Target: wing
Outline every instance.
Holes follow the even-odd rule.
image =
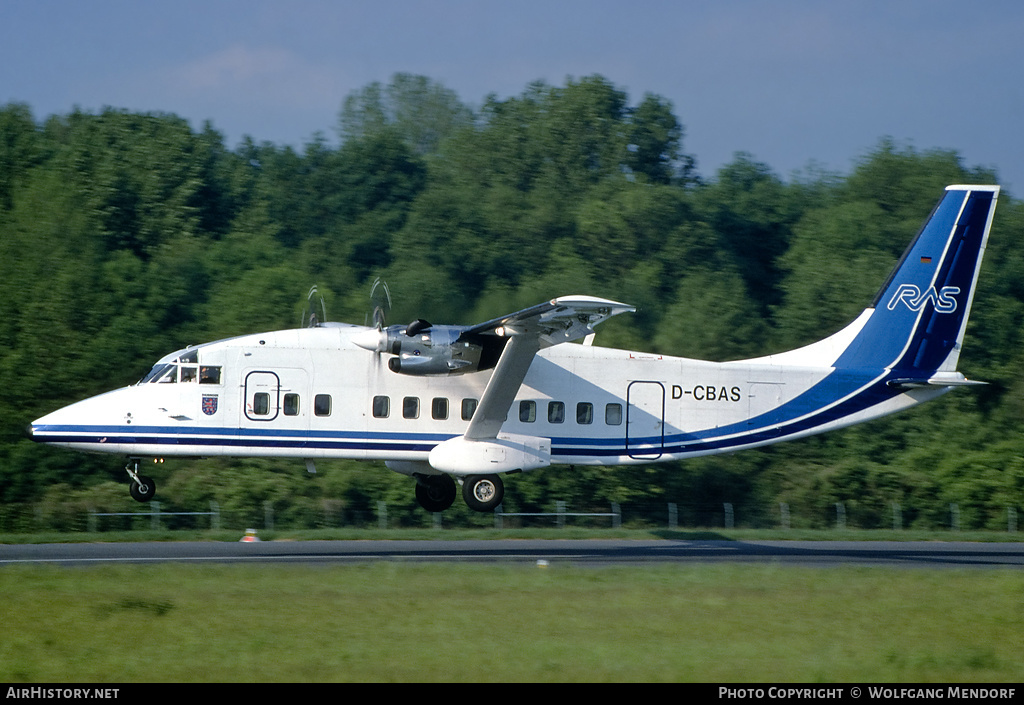
[[[478,336],[497,336],[507,341],[464,437],[468,440],[483,440],[496,438],[506,418],[511,404],[523,381],[535,355],[541,348],[582,338],[593,333],[593,327],[614,315],[636,311],[635,307],[613,301],[587,296],[569,296],[555,299],[466,329],[460,339]]]

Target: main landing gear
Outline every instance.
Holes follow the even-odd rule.
[[[130,489],[130,493],[133,499],[140,502],[149,502],[154,497],[156,488],[152,478],[139,474],[139,459],[130,459],[125,468],[131,479]]]
[[[452,505],[458,492],[455,480],[447,474],[434,475],[416,474],[416,497],[421,506],[428,512],[443,512]],[[504,491],[503,483],[498,475],[471,475],[462,480],[462,495],[466,503],[471,509],[481,512],[491,512],[502,502]]]
[[[471,509],[481,512],[491,512],[502,502],[504,491],[503,483],[498,475],[470,475],[465,478],[462,488],[463,497],[466,503]]]
[[[439,512],[444,511],[452,505],[457,495],[457,490],[455,482],[451,476],[446,474],[436,475],[429,475],[417,474],[415,478],[417,483],[415,490],[417,500],[424,509],[429,512]]]

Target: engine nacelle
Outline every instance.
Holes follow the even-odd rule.
[[[356,335],[353,339],[356,345],[372,351],[394,355],[388,361],[388,368],[396,373],[419,376],[428,375],[448,375],[472,372],[479,369],[483,348],[479,344],[459,340],[465,328],[458,326],[432,326],[425,321],[419,320],[407,326],[391,326],[383,330],[368,331]]]

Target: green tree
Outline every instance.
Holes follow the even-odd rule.
[[[837,331],[855,319],[871,302],[873,296],[897,260],[891,253],[890,235],[881,230],[880,208],[871,202],[840,203],[828,208],[811,211],[795,226],[791,247],[780,257],[779,267],[785,274],[781,287],[784,293],[783,304],[775,309],[774,321],[778,326],[779,347],[791,348],[810,343]]]
[[[376,82],[349,94],[344,100],[339,122],[339,131],[344,142],[371,137],[384,130],[392,130],[404,140],[416,155],[435,154],[443,141],[473,122],[472,112],[460,101],[455,92],[424,76],[397,72],[386,87]]]
[[[633,175],[642,175],[650,183],[664,184],[675,183],[685,184],[695,177],[695,159],[681,152],[683,133],[683,127],[673,112],[671,103],[656,95],[648,93],[637,107],[630,111],[629,118],[630,126],[625,164]]]
[[[29,106],[18,102],[0,106],[0,210],[10,209],[13,205],[14,191],[29,170],[41,156],[38,131]]]
[[[659,324],[659,331],[654,340],[656,350],[670,355],[720,361],[754,356],[763,349],[766,325],[758,314],[756,304],[747,297],[742,279],[731,271],[699,271],[685,277],[681,282],[674,302],[667,309]]]
[[[788,247],[792,227],[799,215],[792,205],[786,185],[773,173],[768,165],[756,161],[748,154],[738,153],[733,161],[720,169],[716,180],[699,189],[696,195],[698,217],[707,222],[718,236],[717,247],[729,255],[752,297],[765,313],[780,300],[778,260]]]

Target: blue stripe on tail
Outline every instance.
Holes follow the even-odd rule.
[[[950,186],[876,297],[871,316],[861,331],[835,363],[836,367],[889,368],[919,375],[933,373],[950,360],[955,361],[964,326],[969,311],[999,187]]]

